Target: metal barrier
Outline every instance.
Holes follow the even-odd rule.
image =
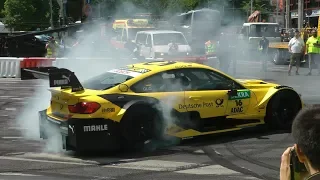
[[[6,77],[7,78],[20,78],[20,64],[23,60],[25,58],[19,58],[3,57],[5,58],[0,58],[0,78]]]
[[[21,68],[39,67],[43,67],[52,66],[53,62],[56,59],[48,58],[22,58],[4,57],[0,57],[0,78],[20,78],[21,76]]]

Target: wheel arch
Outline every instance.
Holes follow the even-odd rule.
[[[301,109],[304,105],[301,99],[301,95],[299,94],[292,88],[288,86],[284,86],[280,85],[275,87],[269,89],[269,90],[264,97],[259,103],[257,107],[260,109],[268,110],[267,109],[268,106],[272,100],[276,95],[285,91],[293,92],[300,101],[300,107]]]

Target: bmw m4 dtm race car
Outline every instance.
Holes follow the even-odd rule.
[[[121,144],[133,146],[155,139],[160,139],[167,136],[181,139],[204,135],[237,130],[258,125],[265,124],[273,128],[282,129],[290,128],[293,119],[300,109],[304,106],[300,96],[295,90],[289,87],[254,79],[235,79],[226,74],[208,66],[192,63],[169,61],[155,61],[143,63],[133,64],[122,68],[112,69],[81,83],[71,70],[52,67],[21,69],[22,80],[36,78],[49,79],[51,95],[51,105],[46,109],[39,112],[40,122],[40,136],[45,139],[50,136],[49,129],[54,126],[62,136],[64,149],[78,151],[114,149],[121,148]]]

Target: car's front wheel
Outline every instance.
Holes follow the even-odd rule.
[[[267,109],[265,120],[266,124],[268,124],[271,128],[276,129],[286,130],[290,130],[293,120],[302,107],[301,102],[299,95],[295,92],[291,90],[282,90],[275,94],[271,99],[268,104]]]

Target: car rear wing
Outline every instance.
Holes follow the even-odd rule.
[[[33,68],[22,68],[21,71],[21,80],[38,79],[44,79],[49,80],[50,87],[60,87],[63,89],[71,88],[73,93],[74,92],[83,91],[84,89],[82,85],[76,76],[73,72],[67,69],[54,67],[37,67]]]

